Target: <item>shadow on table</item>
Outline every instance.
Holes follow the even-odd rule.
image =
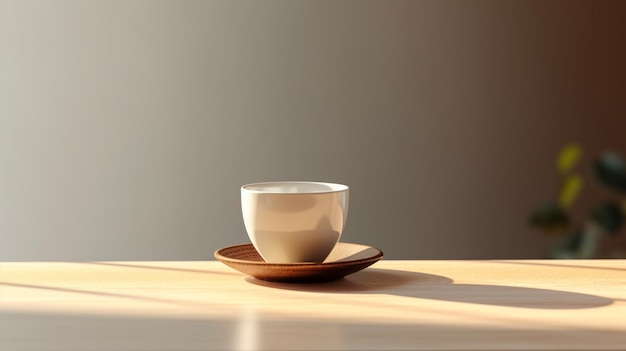
[[[234,273],[228,272],[228,273],[212,270],[211,271],[207,270],[194,269],[174,267],[165,267],[161,265],[157,266],[153,266],[142,264],[125,263],[115,262],[83,262],[83,264],[95,265],[117,267],[126,268],[147,269],[149,270],[166,271],[182,272],[191,273],[216,274],[229,275]]]
[[[594,295],[546,289],[497,285],[471,284],[455,284],[452,279],[438,275],[386,269],[368,269],[333,282],[306,284],[281,283],[264,281],[249,277],[245,278],[248,283],[273,288],[309,292],[334,293],[361,293],[386,294],[424,299],[523,308],[548,309],[576,309],[600,307],[612,304],[614,300]]]
[[[626,269],[617,267],[608,267],[604,266],[600,267],[580,264],[574,264],[571,262],[575,262],[578,260],[554,260],[557,262],[543,263],[545,262],[522,261],[517,260],[512,262],[503,260],[491,260],[492,263],[508,264],[517,265],[521,265],[542,266],[548,268],[560,267],[564,268],[579,269],[602,270],[611,270],[615,271],[626,272]]]

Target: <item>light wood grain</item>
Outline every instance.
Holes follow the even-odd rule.
[[[337,349],[442,349],[446,350],[605,349],[626,350],[626,260],[438,261],[397,261],[383,260],[362,271],[335,282],[305,285],[263,282],[246,276],[216,261],[198,262],[95,262],[73,263],[0,263],[0,350],[171,350],[278,349],[298,350]]]

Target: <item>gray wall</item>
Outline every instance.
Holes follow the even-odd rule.
[[[544,257],[552,241],[526,227],[528,211],[556,194],[560,180],[554,165],[557,150],[569,141],[581,141],[592,154],[608,147],[626,150],[625,2],[521,1],[0,1],[0,260],[210,260],[216,248],[248,241],[241,219],[238,188],[245,183],[270,180],[317,180],[341,182],[351,186],[351,209],[343,241],[367,243],[382,248],[388,258],[495,258]]]

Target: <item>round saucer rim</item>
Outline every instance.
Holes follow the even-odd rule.
[[[372,246],[362,244],[343,242],[337,243],[339,244],[355,245],[364,246],[376,250],[377,254],[371,257],[346,261],[339,261],[316,263],[270,263],[263,261],[254,261],[232,258],[221,254],[220,251],[231,249],[238,247],[250,247],[256,251],[252,243],[239,244],[221,248],[214,252],[214,257],[221,262],[222,260],[247,265],[269,267],[283,268],[294,267],[306,267],[311,268],[315,267],[324,268],[336,267],[348,265],[353,265],[381,260],[384,256],[382,250]]]

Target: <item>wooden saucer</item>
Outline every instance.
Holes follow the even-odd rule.
[[[252,244],[244,244],[227,247],[215,251],[214,255],[216,259],[234,269],[258,279],[267,281],[284,282],[317,282],[337,280],[368,267],[382,258],[383,254],[381,250],[365,245],[339,242],[323,263],[298,263],[278,264],[265,262],[256,250]]]

